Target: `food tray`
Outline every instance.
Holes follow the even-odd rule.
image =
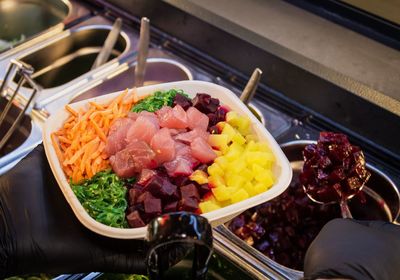
[[[258,121],[241,101],[237,98],[233,92],[221,86],[212,83],[200,81],[183,81],[142,87],[137,89],[138,96],[144,96],[159,90],[180,89],[184,90],[190,97],[194,97],[198,93],[207,93],[216,98],[220,99],[221,103],[242,115],[246,115],[251,119],[253,129],[260,139],[268,142],[271,149],[276,158],[276,160],[273,170],[276,180],[275,184],[267,191],[242,201],[202,215],[207,218],[212,225],[216,226],[225,222],[249,208],[274,198],[283,192],[287,187],[291,181],[292,175],[292,170],[288,160],[275,140],[262,124]],[[61,190],[76,216],[84,226],[98,234],[114,238],[125,239],[137,239],[144,238],[146,234],[146,227],[124,229],[107,226],[98,222],[87,213],[73,192],[63,171],[51,141],[51,133],[57,131],[67,119],[70,114],[64,109],[60,109],[57,113],[51,116],[45,123],[43,131],[43,141],[47,158],[52,170]],[[106,103],[118,96],[122,92],[115,92],[109,94],[75,103],[70,105],[73,109],[77,110],[83,108],[87,109],[89,100],[102,104]]]

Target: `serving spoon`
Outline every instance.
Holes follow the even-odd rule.
[[[318,200],[306,191],[308,190],[306,188],[303,184],[303,189],[306,194],[313,202],[326,205],[339,203],[342,217],[345,218],[353,218],[350,210],[348,205],[348,201],[352,198],[359,192],[363,192],[374,200],[375,200],[378,205],[380,205],[387,216],[388,220],[392,222],[393,218],[392,213],[388,205],[384,199],[380,195],[370,188],[364,183],[360,187],[358,192],[343,198],[339,200],[326,201],[326,202]],[[291,166],[293,170],[297,170],[301,171],[303,167],[304,162],[300,160],[291,162]]]
[[[134,77],[134,81],[135,87],[138,87],[143,86],[144,82],[145,70],[146,66],[146,62],[148,54],[150,35],[150,21],[148,18],[144,17],[141,19],[140,34],[138,46],[138,50],[137,63],[135,67]]]
[[[122,20],[121,18],[117,18],[114,23],[111,30],[108,35],[103,46],[95,60],[95,61],[92,66],[92,70],[100,66],[106,62],[109,58],[113,49],[115,44],[116,44],[118,37],[122,28]]]

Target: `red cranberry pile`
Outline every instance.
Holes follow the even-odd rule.
[[[169,176],[167,170],[162,166],[153,170],[143,170],[135,183],[127,183],[128,193],[128,207],[126,216],[129,226],[133,228],[145,226],[149,221],[160,214],[178,211],[198,212],[199,202],[211,192],[208,184],[201,185],[192,181],[186,176],[182,176],[179,174],[173,174],[173,176]],[[207,115],[209,119],[208,131],[212,131],[217,123],[221,121],[225,121],[227,110],[219,105],[219,100],[203,93],[198,93],[193,100],[179,94],[175,96],[172,107],[179,105],[186,110],[192,106],[196,107],[199,111]],[[208,164],[197,164],[192,170],[201,170],[206,172]]]
[[[304,186],[309,195],[318,201],[325,202],[338,201],[342,198],[345,198],[357,194],[369,178],[370,174],[366,168],[364,155],[359,147],[351,145],[346,135],[338,133],[328,132],[321,132],[317,144],[307,145],[303,151],[304,163],[303,170],[300,176],[300,181]]]

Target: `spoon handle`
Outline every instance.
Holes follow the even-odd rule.
[[[346,199],[342,199],[340,202],[340,206],[341,212],[343,218],[348,218],[352,219],[353,217],[351,213]]]

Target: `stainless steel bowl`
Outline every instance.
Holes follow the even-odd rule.
[[[190,70],[182,64],[172,59],[164,58],[149,58],[147,60],[146,71],[144,79],[144,86],[154,84],[186,80],[192,80],[193,78]],[[78,93],[76,97],[70,102],[74,102],[90,98],[125,89],[134,87],[135,82],[134,75],[136,62],[130,64],[130,68],[127,69],[116,75],[114,74],[107,78],[100,84],[82,93]]]
[[[35,82],[44,89],[54,88],[65,84],[73,80],[90,71],[93,64],[109,32],[109,29],[92,28],[94,29],[85,29],[74,32],[69,36],[57,41],[50,45],[26,56],[19,59],[24,62],[30,64],[35,70],[32,77]],[[125,39],[120,35],[108,61],[120,55],[126,49],[127,43]]]
[[[399,217],[400,205],[400,196],[396,185],[386,174],[369,164],[367,164],[367,168],[371,172],[371,176],[367,186],[373,190],[381,196],[389,207],[391,213],[392,221],[396,221]],[[239,238],[227,228],[229,222],[222,230],[223,234],[232,240],[235,244],[239,244],[241,248],[255,256],[264,263],[289,279],[299,279],[303,277],[303,272],[286,267],[272,260],[254,248],[250,246],[244,241]],[[389,220],[388,216],[384,210],[374,200],[367,196],[366,197],[366,203],[362,204],[354,198],[350,203],[350,208],[355,218],[360,219],[374,219]],[[292,167],[294,172],[293,181],[298,179],[297,177],[301,170],[301,165],[297,164],[303,160],[302,155],[302,151],[306,145],[316,142],[314,141],[309,141],[302,140],[298,141],[291,141],[280,146],[291,163],[294,163]]]
[[[88,16],[90,12],[86,7],[74,0],[0,0],[0,61],[6,59],[23,50],[29,48],[42,41],[58,33],[62,32],[65,26],[81,18]]]

